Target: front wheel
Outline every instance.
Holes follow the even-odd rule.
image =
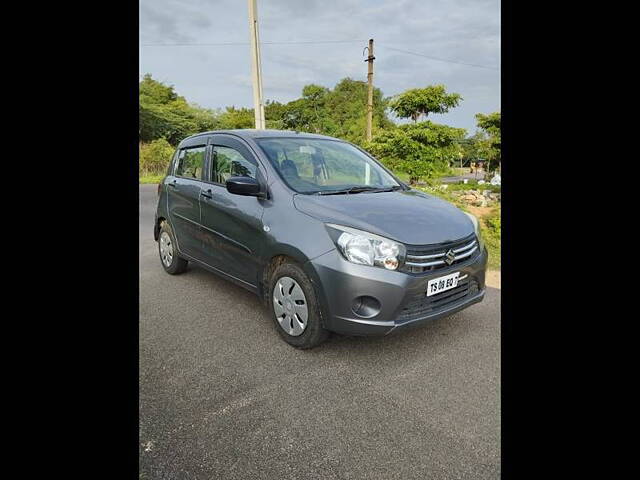
[[[159,234],[158,245],[160,258],[162,265],[166,272],[173,275],[181,273],[185,271],[187,267],[188,261],[178,256],[174,235],[171,228],[167,222],[163,220]]]
[[[272,274],[270,280],[269,306],[274,319],[275,325],[281,337],[292,346],[302,349],[308,349],[319,345],[328,338],[329,332],[322,327],[320,309],[313,285],[300,267],[292,263],[285,263],[278,266]]]

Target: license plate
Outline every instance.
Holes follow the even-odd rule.
[[[427,296],[431,296],[454,288],[457,286],[460,272],[456,272],[451,274],[433,279],[428,282],[427,289]]]

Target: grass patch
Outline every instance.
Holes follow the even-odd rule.
[[[409,184],[410,180],[410,175],[404,172],[397,171],[393,171],[393,172],[397,178],[406,183]]]
[[[419,177],[417,182],[423,182],[427,184],[432,185],[438,184],[441,177],[450,176],[455,176],[452,172],[447,170],[443,172],[439,172],[435,175],[431,177]],[[406,184],[410,184],[410,176],[408,173],[396,170],[391,170],[395,176]]]
[[[156,184],[161,182],[165,175],[163,174],[159,174],[161,175],[151,175],[143,176],[139,177],[139,183],[142,184]]]
[[[452,191],[477,190],[488,190],[494,193],[501,193],[501,185],[493,185],[489,183],[480,184],[475,180],[470,180],[467,184],[462,183],[448,184],[447,190]]]
[[[413,186],[413,188],[438,197],[451,203],[452,203],[459,208],[467,212],[466,205],[459,198],[451,194],[449,188],[445,189],[441,189],[436,186],[427,185],[425,186]]]

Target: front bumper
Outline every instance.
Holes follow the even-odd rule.
[[[450,315],[482,300],[485,294],[485,276],[488,255],[485,247],[482,252],[465,262],[427,274],[411,274],[351,263],[345,260],[337,250],[333,250],[310,261],[305,266],[309,274],[318,284],[318,289],[321,293],[324,326],[329,330],[346,335],[386,335],[394,331],[421,324]],[[426,294],[428,280],[460,271],[459,287],[427,298]],[[377,314],[365,318],[354,312],[354,300],[361,296],[371,297],[379,301],[379,310]]]

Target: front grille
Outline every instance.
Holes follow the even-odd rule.
[[[413,296],[409,300],[402,309],[396,320],[400,323],[414,319],[420,318],[432,313],[436,313],[452,305],[468,296],[478,292],[478,284],[476,280],[467,278],[460,280],[456,288],[428,297],[426,295],[426,288]]]
[[[400,270],[409,273],[416,273],[431,272],[449,267],[466,261],[479,253],[478,243],[474,235],[458,241],[445,244],[421,246],[407,246],[407,254],[405,262]],[[454,258],[450,264],[445,260],[449,251]]]

